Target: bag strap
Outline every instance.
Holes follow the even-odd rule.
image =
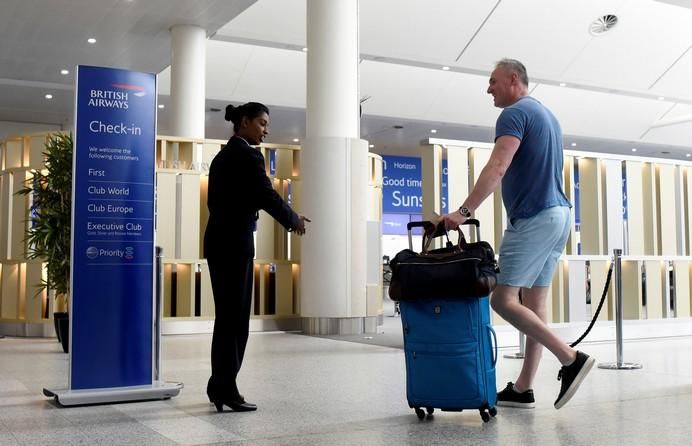
[[[446,239],[446,247],[450,248],[454,246],[449,237],[449,232],[441,225],[434,226],[431,224],[430,226],[426,226],[423,236],[422,250],[421,253],[426,254],[429,250],[430,245],[433,239],[443,235]],[[461,252],[467,244],[465,237],[459,226],[456,230],[458,232],[459,236],[457,247]]]
[[[442,224],[434,225],[429,221],[421,221],[417,222],[408,222],[407,227],[409,234],[409,245],[411,245],[411,229],[414,227],[423,227],[424,230],[422,244],[422,249],[421,253],[424,254],[428,252],[431,243],[433,239],[444,235],[446,238],[446,246],[450,248],[454,246],[449,237],[449,233]],[[468,244],[461,227],[467,225],[476,227],[476,236],[479,241],[480,239],[480,222],[476,219],[468,219],[458,227],[456,229],[459,235],[458,243],[457,245],[460,251],[464,250]]]

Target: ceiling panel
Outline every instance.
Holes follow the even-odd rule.
[[[598,137],[608,139],[619,139],[627,141],[638,141],[640,137],[653,121],[657,119],[670,107],[670,103],[661,101],[588,91],[572,88],[540,85],[534,90],[533,95],[551,109],[561,123],[563,133],[591,137]]]
[[[237,86],[245,72],[252,53],[259,48],[247,45],[210,41],[206,45],[207,50],[206,59],[206,97],[212,99],[217,99],[228,100],[232,98]]]
[[[238,37],[255,40],[287,43],[295,45],[305,45],[306,39],[305,25],[306,21],[306,0],[259,0],[217,31],[217,36]]]
[[[453,73],[448,83],[444,85],[436,95],[432,106],[426,118],[440,121],[494,127],[497,117],[501,110],[494,107],[492,97],[486,93],[488,86],[488,76],[471,75],[459,73]]]
[[[450,72],[393,64],[370,61],[363,61],[360,65],[360,86],[361,96],[371,96],[370,100],[363,104],[363,112],[377,115],[424,119],[430,112],[436,95],[440,92],[440,88],[451,81],[454,75]]]
[[[678,97],[692,99],[692,45],[686,49],[684,56],[677,61],[668,72],[666,72],[650,91],[654,93],[666,97]],[[692,22],[690,25],[692,29]]]
[[[534,0],[527,2],[512,0],[503,0],[459,61],[460,66],[485,70],[490,69],[497,60],[506,57],[518,59],[526,65],[529,77],[550,78],[559,80],[565,69],[579,52],[585,47],[591,38],[588,29],[589,24],[600,15],[611,12],[626,0],[584,0],[569,2],[549,0]]]
[[[306,67],[306,54],[300,51],[279,49],[227,42],[208,40],[206,60],[206,98],[215,100],[241,102],[256,101],[287,107],[305,107],[306,91],[305,87]],[[159,94],[170,95],[170,67],[159,74]]]
[[[51,82],[70,83],[73,79],[60,76],[59,71],[63,68],[72,69],[76,64],[117,67],[158,73],[170,63],[170,27],[177,24],[193,24],[205,28],[210,34],[234,17],[255,0],[237,0],[230,2],[226,0],[155,0],[140,1],[110,0],[2,0],[0,19],[0,78],[18,79]],[[87,44],[88,37],[96,37],[96,44]]]
[[[306,54],[300,51],[286,50],[262,47],[254,47],[247,64],[232,96],[233,100],[242,101],[256,101],[270,103],[276,105],[290,107],[305,107],[306,95]]]
[[[689,145],[692,138],[692,119],[688,121],[662,127],[652,128],[647,131],[642,140],[646,142],[651,142],[675,145]],[[672,120],[678,118],[686,119],[687,118],[692,118],[692,105],[677,105],[662,117],[665,120]]]
[[[8,121],[38,123],[47,123],[59,125],[66,125],[71,121],[74,99],[74,93],[72,89],[58,90],[51,90],[29,87],[25,87],[14,85],[0,85],[0,121]],[[53,98],[49,100],[44,98],[46,93],[52,94]]]
[[[650,0],[629,0],[615,12],[619,20],[617,25],[606,34],[592,37],[584,49],[567,68],[563,76],[564,80],[604,87],[615,86],[620,89],[627,90],[648,91],[649,87],[692,45],[692,10]],[[692,93],[692,87],[688,86],[687,91]]]
[[[362,53],[417,61],[436,62],[447,65],[454,63],[460,52],[466,45],[482,22],[497,2],[497,0],[479,0],[471,2],[461,2],[457,0],[434,0],[423,2],[419,0],[377,0],[377,1],[360,1],[360,44]],[[421,26],[427,23],[431,26]]]

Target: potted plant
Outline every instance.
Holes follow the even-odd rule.
[[[56,332],[66,354],[69,344],[69,324],[67,308],[70,281],[71,215],[73,143],[71,133],[55,133],[48,137],[45,147],[45,169],[32,171],[24,187],[16,193],[31,196],[29,223],[26,231],[27,255],[28,259],[41,259],[47,263],[47,276],[38,286],[55,294],[56,303],[54,316],[56,324]]]

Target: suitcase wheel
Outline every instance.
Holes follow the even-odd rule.
[[[429,416],[432,416],[434,412],[434,408],[432,407],[426,407],[426,411]]]
[[[490,418],[490,414],[483,409],[480,409],[479,411],[483,422],[489,422]]]
[[[495,417],[497,414],[497,409],[494,407],[493,407],[489,409],[489,413],[491,417]]]
[[[425,413],[422,408],[418,407],[417,407],[415,408],[414,409],[416,414],[419,420],[423,420],[425,417]]]

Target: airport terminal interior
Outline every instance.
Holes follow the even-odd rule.
[[[576,2],[493,0],[69,0],[0,0],[0,445],[692,445],[692,149],[692,2],[681,0],[588,0]],[[564,194],[573,205],[567,242],[547,292],[547,323],[567,343],[590,331],[577,348],[597,361],[571,400],[559,410],[553,406],[560,390],[560,362],[545,349],[533,386],[536,408],[497,407],[490,417],[476,409],[415,411],[409,404],[412,357],[403,342],[409,327],[399,303],[390,300],[391,258],[410,245],[418,252],[422,235],[406,224],[457,210],[472,189],[493,150],[498,109],[487,91],[490,73],[503,57],[522,61],[529,75],[528,93],[552,110],[562,128]],[[253,101],[268,105],[271,120],[267,137],[258,145],[272,188],[300,214],[311,217],[304,236],[288,231],[262,211],[256,224],[249,342],[237,382],[240,391],[258,410],[218,412],[207,396],[215,308],[208,262],[203,253],[210,165],[233,132],[223,109]],[[60,136],[74,135],[75,161],[83,149],[99,155],[86,177],[131,168],[150,176],[152,224],[132,222],[123,250],[97,250],[98,243],[122,243],[104,237],[70,258],[76,271],[110,271],[122,279],[126,261],[140,260],[139,242],[147,245],[142,280],[95,279],[74,272],[67,291],[43,287],[51,258],[31,256],[37,246],[26,239],[39,220],[37,191],[20,192],[48,167],[46,156]],[[486,361],[494,366],[497,392],[518,377],[527,338],[491,309]],[[469,242],[488,241],[497,254],[508,222],[499,189],[474,210],[481,233],[466,232]],[[70,218],[89,218],[115,224],[128,218],[79,213],[76,203]],[[100,100],[97,112],[82,106],[81,93]],[[79,125],[87,116],[94,139],[86,143]],[[69,191],[84,179],[76,160]],[[246,189],[240,183],[228,198],[229,208]],[[442,388],[442,371],[424,386]],[[88,193],[130,194],[127,188]],[[71,247],[82,239],[77,227]]]

